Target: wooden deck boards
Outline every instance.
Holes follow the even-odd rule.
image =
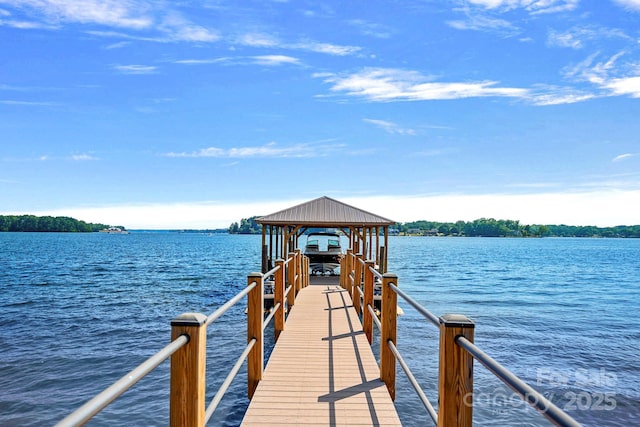
[[[337,285],[328,283],[334,280],[316,280],[314,284],[301,290],[281,335],[272,353],[260,383],[242,422],[242,426],[281,426],[286,425],[309,426],[401,426],[398,415],[384,383],[380,380],[378,367],[348,293]]]

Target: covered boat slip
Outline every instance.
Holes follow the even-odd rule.
[[[301,248],[300,237],[316,228],[339,230],[349,239],[349,249],[356,253],[361,253],[368,259],[374,260],[382,272],[386,272],[388,240],[388,227],[395,223],[393,221],[327,197],[321,197],[310,201],[257,219],[256,222],[262,225],[262,273],[266,272],[272,268],[276,259],[287,259],[289,253]]]
[[[280,426],[287,425],[310,426],[335,426],[360,425],[397,426],[401,424],[385,383],[380,378],[380,371],[348,292],[338,285],[338,277],[318,277],[310,277],[310,285],[299,291],[295,304],[288,317],[285,330],[281,333],[244,418],[242,426]]]
[[[348,291],[341,286],[339,276],[309,276],[309,285],[298,291],[286,321],[286,326],[279,337],[245,415],[242,426],[263,426],[302,425],[307,426],[378,425],[401,426],[394,404],[386,385],[380,378],[380,371]],[[349,240],[349,252],[363,255],[380,266],[380,271],[385,271],[388,240],[388,227],[395,222],[326,197],[319,198],[257,219],[256,222],[263,225],[262,242],[262,273],[269,271],[278,259],[287,259],[292,252],[298,251],[313,255],[315,251],[327,254],[333,250],[341,257],[339,237],[337,241],[321,243],[315,248],[313,233],[329,235],[342,232]],[[333,272],[329,267],[325,268],[324,260],[320,260],[320,274]],[[299,240],[302,235],[310,235],[307,239]]]

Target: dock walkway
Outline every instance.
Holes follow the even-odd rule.
[[[354,308],[349,294],[337,284],[337,277],[313,277],[310,285],[300,291],[286,323],[285,329],[280,336],[242,422],[242,426],[353,426],[357,425],[378,426],[401,426],[400,421],[385,384],[380,380],[379,369]]]

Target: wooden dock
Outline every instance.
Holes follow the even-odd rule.
[[[338,285],[338,279],[334,277],[312,277],[310,286],[303,288],[296,297],[295,304],[287,320],[285,329],[280,336],[242,422],[242,426],[281,426],[285,425],[308,426],[401,426],[400,421],[394,405],[385,385],[380,379],[380,371],[347,291]]]

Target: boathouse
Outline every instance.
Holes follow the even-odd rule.
[[[262,225],[262,272],[266,272],[273,267],[275,258],[287,258],[288,254],[299,248],[299,238],[311,228],[332,228],[342,231],[349,240],[349,247],[356,253],[362,252],[369,259],[375,260],[381,271],[385,273],[387,264],[389,227],[394,221],[352,206],[334,199],[324,196],[259,218],[255,221]]]

